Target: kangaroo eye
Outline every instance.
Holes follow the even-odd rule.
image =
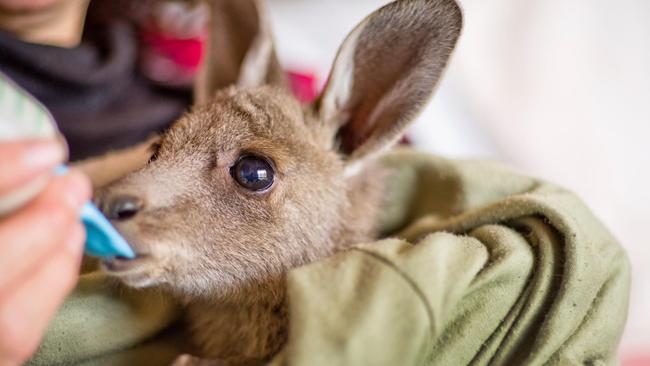
[[[262,191],[268,189],[273,183],[275,174],[273,168],[267,159],[258,156],[248,155],[238,159],[234,166],[231,167],[230,172],[231,175],[236,182],[243,187],[252,191]]]

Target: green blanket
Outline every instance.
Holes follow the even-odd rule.
[[[380,225],[388,239],[361,244],[349,251],[289,272],[288,281],[291,320],[289,341],[280,354],[271,361],[273,365],[591,365],[617,364],[616,349],[626,319],[629,287],[629,263],[619,244],[574,194],[551,184],[520,175],[491,162],[452,161],[410,151],[397,151],[387,156],[383,162],[396,170],[391,177]],[[76,364],[166,364],[175,356],[179,343],[172,330],[159,334],[180,314],[175,305],[154,291],[122,291],[96,273],[83,276],[76,292],[68,299],[51,326],[32,365]]]

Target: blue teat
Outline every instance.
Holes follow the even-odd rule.
[[[135,258],[135,254],[124,238],[116,230],[92,202],[86,202],[83,206],[81,212],[81,219],[85,227],[87,236],[85,246],[85,253],[92,256],[103,257],[109,257],[118,256],[131,259]],[[61,165],[55,169],[55,175],[64,175],[68,170],[67,166]]]

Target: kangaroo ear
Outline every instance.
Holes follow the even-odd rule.
[[[364,157],[392,144],[422,109],[431,96],[454,48],[462,28],[462,15],[459,6],[452,0],[400,0],[389,4],[378,10],[362,21],[348,36],[339,50],[325,90],[315,105],[320,119],[337,139],[341,151],[351,162]]]
[[[209,26],[209,34],[206,53],[197,80],[195,88],[195,96],[198,102],[204,101],[217,90],[235,84],[244,87],[253,87],[267,84],[284,85],[285,77],[276,55],[273,41],[265,10],[260,2],[255,0],[212,0],[208,1],[210,11]]]

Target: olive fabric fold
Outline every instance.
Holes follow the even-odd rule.
[[[170,327],[179,314],[177,303],[156,290],[136,290],[126,289],[100,272],[90,272],[82,275],[74,292],[67,298],[49,327],[36,355],[27,363],[31,365],[122,365],[167,364],[180,352],[180,342],[170,342],[170,337],[163,332],[166,328]],[[136,360],[148,360],[143,363]]]
[[[363,244],[329,258],[291,271],[287,277],[290,318],[289,341],[280,353],[270,362],[274,365],[617,365],[616,350],[627,315],[629,284],[629,262],[616,240],[573,193],[549,183],[523,176],[495,163],[474,161],[453,161],[407,150],[390,153],[383,162],[394,171],[388,181],[387,193],[379,224],[387,238]],[[95,305],[101,320],[84,325],[75,320],[74,313],[87,314],[90,309],[79,299],[86,296],[78,291],[72,295],[51,327],[34,364],[69,364],[85,358],[91,364],[129,364],[129,355],[161,355],[177,348],[175,344],[164,346],[153,334],[172,322],[173,316],[164,311],[148,317],[141,313],[107,312],[111,304],[134,300],[111,294]],[[121,322],[125,342],[101,342],[99,338],[121,337],[115,330],[85,344],[62,341],[70,328],[93,335],[103,322]],[[53,345],[68,352],[55,352]]]

